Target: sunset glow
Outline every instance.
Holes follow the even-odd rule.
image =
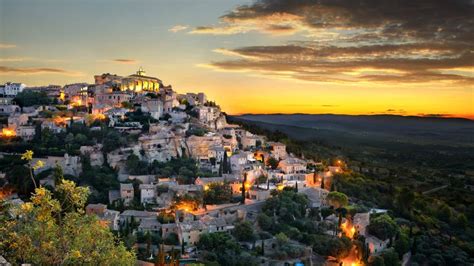
[[[29,86],[53,84],[61,85],[85,81],[93,84],[92,75],[110,72],[120,75],[130,75],[141,65],[151,75],[159,78],[179,92],[204,92],[230,114],[257,113],[323,113],[346,114],[381,114],[459,117],[474,118],[474,72],[471,35],[473,27],[463,7],[444,7],[442,3],[434,2],[424,7],[429,11],[422,14],[413,14],[409,6],[393,7],[382,5],[374,10],[366,10],[351,6],[350,1],[342,1],[330,8],[326,2],[307,4],[290,1],[278,6],[259,1],[243,3],[237,0],[227,1],[102,1],[92,4],[87,1],[68,2],[49,0],[38,2],[22,0],[2,0],[2,8],[10,11],[2,13],[2,33],[0,41],[0,82],[23,82]],[[377,15],[387,13],[385,9],[395,10],[389,18]],[[32,23],[46,32],[31,32]],[[438,17],[430,16],[432,10],[443,10]],[[130,8],[141,14],[141,18],[137,19]],[[369,22],[363,22],[366,17],[374,18]],[[83,105],[78,101],[72,101],[74,105]],[[352,16],[340,15],[353,12]]]

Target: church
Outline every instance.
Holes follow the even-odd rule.
[[[154,77],[146,76],[146,72],[140,67],[136,73],[122,79],[121,84],[121,90],[124,91],[143,92],[141,91],[159,92],[160,88],[163,88],[163,82],[159,79]]]
[[[159,92],[160,88],[164,88],[162,81],[155,77],[146,76],[146,73],[141,66],[138,71],[134,74],[124,77],[115,75],[115,74],[106,73],[99,75],[94,76],[95,84],[98,85],[108,84],[118,88],[122,91],[130,91],[138,93],[143,92]]]

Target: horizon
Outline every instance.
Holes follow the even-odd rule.
[[[408,118],[423,118],[446,119],[457,119],[462,120],[473,121],[474,123],[474,117],[470,118],[468,117],[446,116],[442,116],[434,114],[432,115],[410,115],[388,114],[379,113],[381,114],[374,113],[372,114],[347,114],[325,113],[242,113],[240,114],[229,114],[227,115],[234,116],[259,115],[323,115],[346,116],[388,116]]]
[[[458,117],[474,120],[474,77],[472,21],[466,19],[474,7],[465,0],[449,4],[425,2],[425,7],[439,16],[414,12],[405,2],[391,7],[393,14],[377,15],[387,10],[381,5],[370,9],[343,1],[334,7],[323,1],[319,3],[278,3],[279,1],[152,1],[69,1],[47,0],[41,2],[26,0],[0,0],[0,82],[21,82],[29,86],[83,82],[91,83],[94,75],[105,73],[128,75],[134,73],[142,65],[149,75],[158,77],[179,92],[204,92],[228,113],[234,115],[250,113],[259,114],[286,113],[353,115],[392,115],[428,117]],[[340,19],[340,14],[351,13],[349,19]],[[31,25],[35,25],[39,31],[31,31]],[[313,12],[318,18],[308,15],[308,10]],[[411,15],[417,15],[421,20],[414,20]]]

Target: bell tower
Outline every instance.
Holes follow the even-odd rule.
[[[146,73],[141,66],[137,72],[136,71],[137,75],[142,76],[144,76]]]

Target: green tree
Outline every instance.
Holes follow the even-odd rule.
[[[242,241],[252,241],[256,239],[255,233],[253,229],[253,225],[249,222],[248,221],[244,221],[236,224],[234,229],[233,231],[233,235],[235,236],[237,240]]]
[[[260,213],[257,217],[258,225],[264,230],[270,230],[272,226],[272,218],[267,215],[264,213]]]
[[[348,196],[343,193],[335,191],[332,191],[328,194],[327,199],[330,205],[335,209],[336,213],[338,216],[338,225],[340,228],[342,221],[342,217],[346,215],[347,209],[344,207],[348,205]]]
[[[385,266],[384,260],[383,257],[379,256],[372,256],[369,258],[369,262],[368,265],[371,266]]]
[[[20,107],[25,107],[37,105],[49,105],[51,102],[51,100],[44,91],[38,92],[29,90],[25,90],[17,94],[13,101],[17,103]]]
[[[348,196],[343,193],[335,191],[333,191],[328,194],[327,199],[330,205],[334,207],[335,209],[347,206],[348,204]]]
[[[387,214],[383,214],[381,215],[374,217],[376,218],[371,218],[370,223],[368,227],[369,233],[373,235],[382,240],[390,239],[394,237],[397,233],[398,231],[398,227],[394,220],[388,215]]]
[[[276,235],[275,236],[276,239],[278,244],[280,247],[285,245],[289,242],[289,238],[282,232],[281,232]]]
[[[388,249],[383,252],[382,255],[384,261],[384,265],[387,266],[399,266],[400,264],[399,258],[397,252],[396,252],[392,249]]]
[[[232,198],[232,189],[229,184],[225,182],[223,183],[219,183],[215,182],[217,183],[209,183],[211,184],[207,185],[207,189],[204,192],[204,203],[207,204],[221,204],[230,202]]]
[[[401,232],[398,237],[394,244],[394,247],[398,254],[400,258],[407,252],[409,251],[410,247],[410,242],[408,236],[403,232]]]
[[[71,181],[62,180],[57,186],[59,198],[54,198],[52,193],[43,187],[37,188],[31,197],[31,201],[21,205],[19,216],[13,219],[7,214],[7,210],[2,208],[0,215],[0,223],[4,226],[0,226],[0,253],[9,261],[15,264],[28,263],[40,265],[86,264],[123,265],[135,265],[135,253],[127,251],[122,243],[117,240],[107,227],[102,225],[95,216],[85,215],[83,210],[89,189],[78,187]]]
[[[410,215],[412,210],[412,205],[415,199],[415,195],[411,189],[407,188],[404,188],[397,194],[396,199],[396,205],[400,213],[406,213]]]
[[[270,166],[271,169],[277,169],[279,162],[276,158],[272,157],[270,157],[267,161],[267,165]]]

